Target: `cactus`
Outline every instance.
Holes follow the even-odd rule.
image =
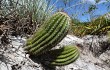
[[[59,12],[55,14],[52,17],[46,21],[45,22],[32,37],[28,39],[26,45],[25,44],[24,49],[28,51],[29,54],[34,55],[35,55],[35,59],[37,57],[39,58],[40,56],[40,60],[42,58],[43,60],[40,61],[42,61],[46,63],[46,64],[52,66],[50,65],[55,66],[60,66],[69,64],[73,62],[79,57],[79,53],[78,48],[75,47],[77,46],[64,46],[63,48],[52,50],[50,49],[52,48],[58,44],[66,35],[69,29],[70,17],[64,13],[63,12]],[[44,58],[41,57],[46,57]],[[45,52],[47,53],[44,53]],[[47,59],[48,58],[50,59]]]
[[[69,29],[70,17],[64,13],[63,12],[59,12],[55,14],[48,20],[39,28],[37,32],[35,32],[35,33],[31,38],[27,40],[26,46],[23,48],[28,51],[28,53],[32,54],[33,55],[38,55],[45,52],[49,50],[53,47],[57,45],[66,35]]]
[[[77,60],[79,56],[79,52],[77,47],[75,46],[67,45],[69,46],[64,46],[64,47],[59,49],[51,50],[41,56],[46,58],[42,59],[43,63],[44,61],[46,65],[55,66],[63,66],[71,63]],[[49,59],[48,60],[48,58],[49,58]]]

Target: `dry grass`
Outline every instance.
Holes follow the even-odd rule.
[[[105,16],[106,15],[102,16],[96,19],[91,21],[92,22],[80,22],[74,23],[74,20],[73,23],[74,25],[72,27],[73,31],[72,29],[74,35],[78,36],[91,35],[102,35],[108,33],[106,32],[110,30],[110,20],[106,18],[105,17]]]

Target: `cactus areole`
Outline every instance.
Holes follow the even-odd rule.
[[[66,36],[69,29],[70,18],[67,14],[62,12],[59,12],[55,14],[44,22],[43,26],[42,24],[41,26],[34,34],[31,38],[28,39],[25,48],[24,46],[25,51],[26,49],[28,53],[34,55],[38,55],[45,52],[50,50],[50,49],[54,47]]]

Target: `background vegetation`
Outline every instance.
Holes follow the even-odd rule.
[[[70,32],[77,36],[82,36],[90,34],[95,35],[107,34],[106,33],[109,29],[110,31],[110,20],[106,18],[106,15],[109,15],[109,13],[104,15],[93,17],[96,9],[98,9],[97,6],[98,5],[91,4],[93,5],[89,5],[87,9],[85,9],[84,1],[82,0],[76,0],[74,1],[74,5],[70,5],[73,0],[41,0],[9,0],[0,0],[0,35],[1,35],[5,36],[3,34],[7,35],[20,36],[25,36],[32,35],[34,31],[36,31],[39,26],[42,25],[45,20],[45,19],[49,18],[52,14],[56,12],[61,11],[68,13],[73,21],[72,20],[71,26],[72,24]],[[79,14],[83,15],[88,14],[90,15],[90,20],[88,21],[80,21],[78,17]],[[107,7],[108,13],[110,10],[110,4],[109,0],[105,0],[109,3],[104,3]],[[58,7],[58,3],[59,1],[63,3],[60,4],[63,6]],[[96,0],[96,4],[98,4],[100,1],[101,0]],[[78,11],[76,10],[83,10],[83,14]],[[84,9],[86,10],[84,12],[83,8]],[[72,11],[75,10],[74,13]],[[82,6],[77,6],[80,5]],[[71,12],[70,10],[71,9]]]
[[[105,35],[107,32],[108,31],[110,30],[110,19],[106,19],[108,18],[106,16],[110,13],[106,14],[95,19],[90,22],[79,22],[81,21],[74,22],[74,19],[73,22],[74,23],[76,24],[72,25],[72,29],[74,30],[72,30],[74,35],[80,36],[89,35]]]

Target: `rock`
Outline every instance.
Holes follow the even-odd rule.
[[[61,47],[67,45],[77,45],[81,47],[82,47],[82,46],[84,42],[84,40],[72,35],[67,35],[59,44]]]
[[[30,56],[26,54],[22,47],[24,43],[26,40],[25,38],[19,38],[21,37],[15,38],[17,37],[11,37],[12,43],[11,44],[6,47],[8,47],[7,50],[6,49],[4,53],[2,52],[0,52],[1,57],[0,58],[0,70],[37,70],[35,69],[39,70],[42,70],[42,68],[40,64],[36,63],[35,63],[28,57]],[[2,50],[1,48],[0,50]]]
[[[98,56],[107,50],[110,46],[110,42],[107,41],[109,41],[109,37],[105,36],[97,36],[93,35],[95,36],[91,35],[86,35],[88,36],[84,36],[82,39],[84,40],[83,45],[84,48],[88,48],[91,52],[92,50],[92,53],[96,56]]]
[[[41,63],[32,61],[32,59],[30,59],[28,54],[26,54],[22,47],[26,41],[26,39],[25,38],[17,37],[18,38],[14,37],[10,37],[12,41],[12,43],[6,47],[8,47],[9,48],[5,49],[5,53],[4,51],[3,53],[4,49],[0,49],[0,70],[110,70],[110,50],[106,48],[109,47],[110,44],[108,42],[108,38],[105,36],[92,36],[88,35],[82,38],[79,38],[75,36],[69,35],[67,35],[58,45],[58,46],[62,46],[61,47],[65,45],[75,45],[79,46],[79,48],[80,52],[80,56],[77,61],[74,62],[68,65],[59,67],[58,66],[51,68],[53,67],[49,68],[51,67],[41,65]],[[99,56],[94,56],[94,54],[96,54]],[[98,52],[103,51],[100,53]],[[82,49],[80,49],[80,48],[84,48]],[[92,46],[91,44],[92,42]],[[103,48],[104,46],[104,50]]]
[[[68,45],[71,44],[69,45],[74,44],[83,44],[84,40],[79,38],[75,36],[69,35],[67,35],[61,42],[60,44],[63,45]]]

